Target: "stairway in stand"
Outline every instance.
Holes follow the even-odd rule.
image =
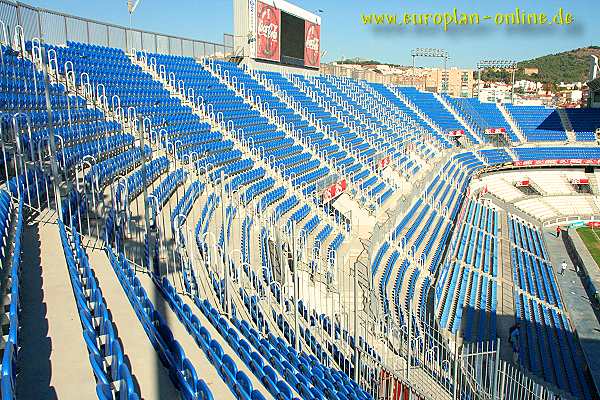
[[[497,106],[503,116],[515,134],[519,139],[522,143],[523,143],[527,142],[527,138],[524,135],[520,128],[510,115],[510,114],[506,108],[501,104],[497,104]]]
[[[499,217],[500,225],[498,233],[498,237],[500,242],[500,251],[499,260],[501,260],[501,267],[498,272],[499,273],[498,280],[499,287],[498,294],[497,329],[497,333],[503,345],[501,348],[501,357],[508,360],[512,355],[512,351],[508,342],[509,330],[515,320],[514,291],[514,283],[512,277],[512,273],[509,230],[507,217],[507,213],[503,210],[499,210]]]
[[[564,109],[557,108],[556,110],[560,118],[561,122],[562,125],[567,135],[568,139],[569,142],[572,143],[576,142],[576,135],[574,131],[570,120],[567,113],[566,113]]]

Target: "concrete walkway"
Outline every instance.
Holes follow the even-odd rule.
[[[195,368],[199,378],[204,379],[207,385],[210,389],[215,399],[234,399],[232,392],[221,377],[204,352],[189,333],[173,311],[152,280],[148,275],[138,273],[137,275],[141,283],[146,291],[156,310],[160,312],[171,329],[173,336],[180,344],[184,350],[187,358],[191,361]]]
[[[598,388],[600,381],[600,323],[589,299],[580,277],[575,271],[574,264],[578,262],[575,257],[571,258],[568,253],[564,241],[562,236],[557,238],[553,232],[544,231],[544,238],[549,255],[565,305],[569,313],[570,320],[577,333],[583,354],[586,360],[593,379]],[[572,230],[570,236],[582,261],[588,268],[595,265],[594,261],[577,234]],[[568,267],[563,276],[557,273],[563,260],[567,261]]]
[[[180,396],[169,376],[168,370],[163,365],[126,295],[105,253],[99,250],[91,251],[87,250],[90,264],[96,276],[115,326],[135,382],[138,385],[142,399],[178,399]]]
[[[57,225],[48,222],[24,226],[23,243],[21,289],[21,299],[22,311],[20,315],[21,328],[20,332],[19,371],[16,382],[17,390],[17,398],[26,400],[75,399],[97,399],[95,378],[90,364],[68,271],[63,252]]]

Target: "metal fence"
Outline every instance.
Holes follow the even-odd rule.
[[[149,52],[192,57],[199,59],[204,57],[219,58],[226,58],[233,55],[233,36],[229,34],[224,34],[223,43],[216,43],[168,35],[140,30],[70,15],[50,10],[38,8],[23,3],[0,0],[0,18],[6,26],[6,32],[9,36],[13,34],[14,27],[18,25],[23,27],[25,40],[30,40],[35,37],[42,38],[45,42],[59,45],[63,45],[70,41],[120,48],[128,52],[134,50],[145,50]]]

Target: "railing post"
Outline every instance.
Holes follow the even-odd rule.
[[[408,313],[407,332],[408,332],[407,339],[407,351],[406,374],[406,380],[408,383],[409,379],[410,373],[411,360],[412,330],[412,299],[409,299]]]
[[[453,400],[457,400],[459,392],[458,391],[458,371],[460,359],[458,341],[458,336],[456,333],[454,336],[454,358],[455,356],[454,362],[453,381],[454,385],[453,388]]]
[[[294,349],[299,352],[299,337],[298,304],[298,279],[297,268],[296,241],[295,230],[296,226],[296,221],[292,221],[291,232],[291,239],[292,265],[293,287],[293,296],[294,318]]]
[[[230,309],[229,265],[228,243],[228,239],[226,233],[226,229],[225,224],[227,219],[226,216],[225,191],[225,182],[224,184],[225,177],[224,172],[225,171],[221,170],[220,182],[221,210],[221,219],[224,237],[223,246],[224,278],[224,303],[225,313],[228,318],[231,316]]]
[[[500,346],[500,338],[497,338],[496,344],[495,355],[494,375],[493,379],[492,396],[492,400],[496,400],[498,395],[498,390],[497,385],[498,387],[499,368],[500,356],[499,352]]]
[[[354,302],[354,360],[354,379],[359,385],[360,367],[360,359],[358,325],[358,301],[359,303],[357,292],[358,294],[358,271],[357,260],[354,263]]]
[[[500,376],[500,382],[499,386],[498,399],[500,400],[504,400],[505,387],[506,385],[507,367],[508,363],[504,362],[502,364],[502,372]]]
[[[58,172],[58,167],[56,157],[56,145],[54,132],[53,115],[49,91],[50,86],[47,69],[49,64],[47,52],[45,46],[40,46],[42,58],[43,73],[45,92],[46,109],[48,117],[49,140],[50,150],[51,167],[54,183],[54,199],[59,216],[61,220],[65,220],[62,214],[61,177]]]

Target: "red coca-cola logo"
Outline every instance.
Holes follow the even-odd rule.
[[[311,66],[318,66],[320,63],[320,26],[309,22],[305,20],[305,64]]]
[[[326,189],[324,191],[322,195],[322,200],[325,204],[334,198],[335,198],[341,194],[345,191],[347,187],[347,183],[345,179],[342,179],[342,180],[330,186]]]
[[[257,57],[279,61],[279,42],[280,20],[280,11],[274,7],[258,2],[257,13]]]
[[[382,169],[384,169],[390,164],[391,160],[390,156],[387,156],[383,158],[379,161],[379,167]]]

